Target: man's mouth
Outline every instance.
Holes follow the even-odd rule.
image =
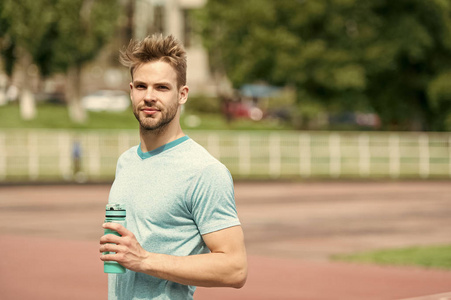
[[[141,111],[142,111],[147,115],[152,115],[160,111],[159,109],[152,107],[144,107],[146,108],[142,108]]]

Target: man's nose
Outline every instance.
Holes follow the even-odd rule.
[[[155,90],[151,87],[148,87],[145,94],[144,100],[146,101],[155,102],[156,100]]]

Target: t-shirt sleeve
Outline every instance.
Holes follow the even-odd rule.
[[[194,184],[192,198],[192,213],[199,230],[202,235],[230,227],[240,225],[236,210],[234,194],[233,181],[230,173],[224,165],[219,163],[209,165],[201,171]]]

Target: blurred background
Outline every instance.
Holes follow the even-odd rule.
[[[190,98],[183,111],[182,124],[185,130],[228,166],[237,178],[350,178],[449,178],[451,174],[450,144],[451,114],[451,10],[449,1],[379,1],[372,3],[351,0],[291,1],[252,0],[248,1],[158,0],[111,1],[103,0],[29,0],[15,1],[4,0],[0,4],[0,181],[112,181],[116,159],[121,152],[137,142],[136,123],[131,113],[128,92],[129,73],[118,62],[118,52],[132,39],[140,39],[152,33],[173,34],[185,44],[188,55]]]
[[[237,183],[237,203],[248,237],[246,243],[252,254],[326,259],[330,255],[375,249],[434,245],[418,255],[415,251],[395,252],[395,256],[409,257],[407,264],[450,268],[451,221],[449,180],[451,173],[451,2],[447,0],[407,0],[385,1],[329,0],[0,0],[0,197],[4,220],[0,227],[8,234],[20,234],[33,228],[37,235],[61,238],[61,233],[52,232],[67,219],[49,215],[53,225],[33,222],[23,228],[11,226],[14,220],[36,218],[38,212],[65,210],[74,199],[68,197],[66,203],[55,200],[66,193],[53,185],[71,184],[70,193],[86,200],[80,207],[89,210],[98,197],[92,222],[101,219],[109,185],[114,179],[117,158],[122,152],[139,143],[138,128],[129,103],[129,71],[118,63],[119,51],[133,39],[141,39],[152,33],[173,34],[184,43],[188,58],[189,99],[182,111],[181,123],[184,131],[228,167]],[[44,184],[50,189],[35,189],[50,197],[45,201],[23,193],[14,186]],[[80,239],[95,241],[98,231],[77,232]],[[277,246],[266,242],[275,241],[282,231],[285,240]],[[279,210],[279,220],[265,214],[269,210]],[[367,292],[364,297],[346,295],[343,299],[370,299]],[[380,260],[395,264],[396,259],[384,257]],[[400,234],[388,238],[392,227]],[[367,260],[374,261],[381,256],[377,253]],[[98,182],[101,190],[89,190]],[[288,296],[277,299],[302,299]],[[332,238],[325,245],[324,237]],[[443,282],[451,284],[449,276]]]

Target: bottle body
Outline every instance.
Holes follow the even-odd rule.
[[[111,222],[118,223],[125,227],[126,227],[126,210],[121,205],[117,204],[108,204],[106,208],[106,215],[105,222]],[[104,272],[107,273],[120,274],[126,272],[126,268],[114,261],[104,261]],[[118,236],[122,236],[117,232],[109,229],[105,229],[103,234],[113,234]],[[106,252],[103,254],[114,254],[114,252]]]

